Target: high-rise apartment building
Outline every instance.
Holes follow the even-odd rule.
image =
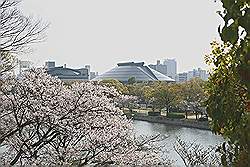
[[[187,81],[187,74],[189,73],[183,72],[185,73],[180,73],[176,75],[176,80],[175,78],[176,82],[183,82]]]
[[[166,59],[165,61],[164,59],[163,65],[166,65],[167,67],[167,76],[171,77],[173,80],[176,76],[177,72],[177,63],[175,59]]]
[[[177,72],[177,64],[175,60],[176,59],[168,59],[164,60],[163,64],[160,63],[160,60],[157,60],[157,64],[155,65],[149,65],[149,67],[154,69],[155,70],[163,74],[172,78],[173,79],[175,79]]]
[[[167,66],[160,63],[160,60],[157,60],[157,64],[155,65],[150,64],[149,67],[167,76]]]
[[[207,75],[206,70],[202,70],[201,68],[198,68],[199,77],[204,80],[207,80],[208,78],[208,73]]]
[[[85,68],[88,69],[88,73],[89,79],[88,77],[89,81],[91,79],[90,74],[90,65],[85,65]]]
[[[193,78],[201,78],[203,80],[207,80],[208,78],[208,73],[207,75],[206,70],[202,70],[201,68],[198,68],[198,70],[196,69],[192,69],[194,70],[182,73],[179,73],[176,77],[176,81],[179,82],[183,82],[191,80]]]

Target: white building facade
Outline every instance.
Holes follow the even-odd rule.
[[[193,78],[201,78],[203,80],[207,80],[209,75],[208,74],[206,71],[207,70],[203,70],[200,68],[196,69],[194,69],[191,71],[186,72],[177,74],[176,77],[176,81],[179,82],[183,82],[191,80]]]
[[[177,71],[177,63],[175,59],[165,59],[163,62],[163,64],[160,63],[160,60],[157,60],[157,64],[155,65],[149,65],[150,68],[152,68],[157,71],[173,79],[177,78],[176,77]]]
[[[167,67],[167,76],[171,77],[173,80],[176,76],[177,72],[177,63],[175,59],[166,59],[165,61],[164,59],[163,65],[166,65]]]

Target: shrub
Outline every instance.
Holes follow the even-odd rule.
[[[185,118],[186,117],[182,114],[178,113],[170,113],[172,112],[168,113],[167,118],[181,119]]]

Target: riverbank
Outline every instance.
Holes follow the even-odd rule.
[[[156,123],[172,125],[179,126],[187,127],[191,128],[195,128],[205,130],[210,130],[208,121],[199,121],[195,120],[179,119],[175,119],[167,118],[164,116],[148,116],[134,115],[132,116],[127,116],[134,120],[147,121],[147,122]]]

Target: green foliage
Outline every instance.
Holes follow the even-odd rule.
[[[247,166],[250,162],[250,147],[249,149],[250,141],[250,117],[248,112],[247,114],[246,101],[250,102],[250,48],[249,44],[250,38],[250,0],[221,0],[224,10],[218,14],[223,18],[225,24],[221,27],[218,30],[222,40],[226,44],[222,45],[215,43],[212,44],[213,50],[211,55],[206,58],[207,63],[213,65],[212,74],[209,80],[209,84],[208,88],[209,98],[207,102],[209,112],[212,119],[212,128],[215,133],[221,134],[230,141],[226,144],[226,143],[217,149],[222,153],[222,164],[225,166]]]
[[[185,118],[185,115],[178,113],[170,112],[167,116],[168,118],[181,119]]]
[[[128,80],[128,84],[132,84],[136,83],[136,81],[135,77],[130,77]]]
[[[161,116],[161,112],[157,111],[158,112],[154,111],[149,111],[148,114],[148,116]]]
[[[250,38],[250,1],[248,0],[221,0],[224,9],[222,12],[218,12],[223,19],[225,23],[223,27],[218,29],[220,35],[223,42],[228,42],[234,46],[238,45],[234,53],[234,56],[237,57],[238,63],[238,71],[240,79],[244,82],[242,83],[247,86],[248,92],[248,98],[250,101],[250,71],[250,48],[249,44]],[[248,80],[245,80],[245,79],[247,75]],[[241,60],[238,59],[240,58]]]
[[[102,80],[100,83],[103,85],[110,87],[115,87],[113,88],[117,89],[118,92],[124,94],[128,94],[128,91],[127,87],[117,80],[113,79],[108,79],[106,80]]]
[[[145,101],[149,102],[153,96],[153,87],[148,85],[144,85],[142,88],[142,93],[145,100]]]
[[[174,83],[156,82],[150,84],[142,83],[138,83],[131,85],[127,85],[128,90],[130,95],[137,96],[140,100],[140,102],[144,102],[148,107],[148,105],[152,106],[153,110],[158,109],[166,109],[168,115],[170,108],[179,108],[184,111],[188,109],[192,110],[190,111],[195,111],[197,114],[201,112],[203,108],[203,101],[204,103],[206,97],[205,94],[204,89],[205,81],[204,81],[200,79],[196,78],[192,80],[181,84]]]
[[[129,92],[130,95],[136,96],[147,104],[151,104],[153,107],[153,109],[158,108],[158,109],[169,108],[170,106],[175,104],[176,92],[175,88],[175,84],[170,84],[162,82],[155,82],[150,84],[144,83],[139,83],[131,85],[127,85]]]
[[[136,96],[140,98],[143,98],[143,87],[145,86],[147,86],[141,83],[137,83],[130,85],[126,85],[128,90],[130,96],[131,95]]]
[[[152,87],[151,92],[151,99],[154,104],[157,108],[161,109],[165,107],[168,112],[170,107],[170,106],[174,104],[175,99],[176,95],[175,90],[173,86],[173,85],[161,82],[156,82],[150,87]]]
[[[212,65],[212,72],[209,79],[207,88],[207,92],[209,95],[207,102],[207,108],[208,112],[212,119],[211,127],[214,133],[223,135],[227,139],[229,140],[228,147],[223,146],[219,147],[218,151],[222,152],[222,165],[228,166],[233,164],[237,166],[242,162],[250,162],[249,160],[250,128],[249,115],[246,111],[245,103],[247,98],[247,89],[242,83],[238,75],[238,68],[243,57],[235,56],[238,51],[238,46],[234,46],[229,44],[219,44],[213,41],[212,46],[212,53],[206,56],[206,60],[207,64]]]
[[[199,78],[194,78],[187,82],[180,84],[179,87],[178,97],[179,103],[178,103],[180,108],[181,108],[184,110],[188,109],[196,112],[197,113],[201,112],[202,111],[202,107],[204,107],[204,104],[203,104],[206,99],[206,95],[204,89],[206,83],[202,80]]]
[[[220,15],[223,19],[225,23],[222,29],[219,26],[219,32],[221,37],[224,42],[230,42],[231,44],[235,44],[242,35],[241,36],[242,32],[246,33],[246,38],[249,37],[250,25],[250,11],[249,7],[250,3],[249,0],[220,0],[223,4],[224,11],[218,13],[220,14]],[[241,34],[239,34],[240,26],[241,28]]]

